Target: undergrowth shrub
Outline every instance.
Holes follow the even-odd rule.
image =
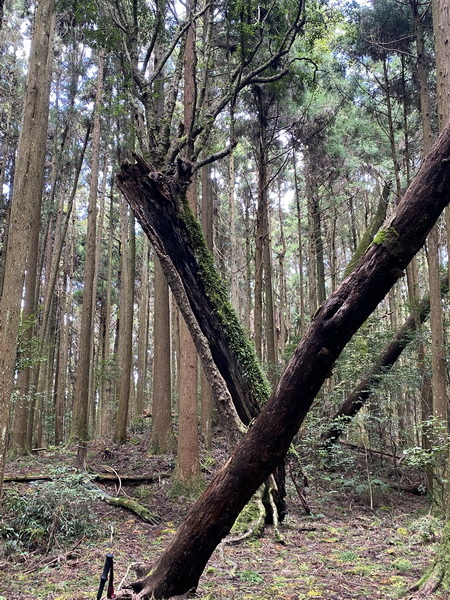
[[[92,504],[99,493],[88,488],[90,480],[88,475],[65,469],[58,469],[53,472],[51,481],[36,483],[20,490],[8,490],[5,494],[2,519],[0,526],[0,553],[7,557],[13,555],[25,556],[29,552],[49,553],[52,549],[66,546],[74,540],[83,537],[95,537],[98,531]]]

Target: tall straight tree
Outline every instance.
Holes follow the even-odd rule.
[[[153,327],[154,353],[152,387],[152,419],[151,452],[157,454],[162,454],[173,451],[175,447],[175,438],[172,420],[172,385],[171,352],[170,301],[169,287],[161,266],[158,256],[154,254],[154,304]],[[155,79],[154,88],[154,109],[157,122],[164,117],[164,71]],[[158,35],[155,41],[153,67],[155,72],[159,72],[163,55],[160,37],[161,31],[157,31]],[[147,145],[148,141],[145,130],[141,133]]]
[[[430,316],[432,359],[431,389],[432,393],[432,412],[434,416],[448,426],[447,376],[445,358],[445,343],[442,300],[440,281],[440,264],[439,223],[431,230],[428,240],[428,260],[430,303]],[[423,64],[424,56],[418,62],[422,123],[424,153],[428,152],[431,146],[430,135],[431,130],[427,78]],[[450,117],[450,113],[445,116],[445,104],[449,96],[441,92],[446,88],[442,86],[441,76],[443,64],[437,65],[441,59],[444,48],[437,48],[438,44],[442,46],[442,36],[445,32],[440,29],[440,23],[435,23],[435,29],[438,93],[438,109],[441,129],[445,122],[441,119]],[[437,4],[433,6],[433,19],[440,21],[440,8]],[[431,491],[434,492],[434,477],[429,477]],[[420,31],[416,30],[416,40],[418,40],[418,51],[421,47],[419,36]],[[445,478],[445,473],[436,473],[436,479]],[[440,503],[441,499],[434,493],[436,500]],[[447,86],[449,84],[447,64]],[[450,34],[450,27],[447,34]]]
[[[139,320],[138,343],[137,375],[136,392],[136,413],[138,417],[142,415],[146,402],[146,392],[148,368],[149,307],[149,297],[150,293],[149,280],[149,242],[147,236],[142,236],[142,257],[140,295],[139,304]]]
[[[87,449],[90,391],[91,363],[91,350],[95,301],[95,292],[94,288],[95,274],[96,240],[97,202],[98,189],[101,137],[101,108],[103,92],[104,66],[104,51],[100,50],[98,56],[97,88],[96,90],[94,120],[92,139],[91,173],[89,182],[88,215],[85,248],[85,259],[83,279],[83,294],[76,378],[74,394],[73,418],[71,436],[78,445],[77,455],[75,464],[78,469],[85,470]]]
[[[450,8],[446,0],[432,0],[433,26],[435,38],[436,69],[439,125],[444,131],[448,130],[450,119],[450,91],[449,87],[450,79]],[[440,546],[434,563],[418,583],[417,586],[425,595],[433,593],[439,586],[446,590],[450,590],[450,569],[449,565],[450,549],[450,482],[447,474],[445,501],[445,509],[446,521]],[[450,454],[447,458],[447,473],[450,465]]]
[[[206,164],[202,169],[201,182],[202,180],[201,209],[201,222],[206,244],[212,255],[213,253],[214,241],[214,228],[213,217],[214,211],[213,206],[211,166]],[[210,450],[212,443],[212,424],[213,402],[211,388],[202,369],[202,383],[201,390],[202,394],[201,401],[201,427],[203,438],[206,449]],[[232,276],[232,280],[237,279]]]
[[[268,367],[268,373],[270,382],[275,383],[276,361],[276,351],[275,328],[273,305],[270,231],[269,184],[269,147],[273,133],[269,128],[269,117],[273,103],[273,97],[269,96],[258,86],[253,87],[258,123],[257,162],[258,180],[258,197],[255,252],[255,288],[254,333],[256,352],[259,359],[263,360],[263,349],[262,338],[266,339],[266,359]]]
[[[174,478],[181,486],[183,493],[197,488],[200,477],[198,422],[198,366],[197,351],[186,323],[181,318],[180,323],[180,338],[179,407],[179,419],[177,465]],[[188,161],[194,151],[192,132],[195,114],[197,89],[196,74],[197,55],[196,50],[196,25],[194,19],[194,14],[196,7],[196,0],[189,0],[187,6],[189,26],[186,35],[184,55],[184,128],[187,139],[185,154]],[[197,214],[197,189],[195,177],[187,193],[187,199],[193,214]]]
[[[171,357],[169,288],[158,257],[154,256],[154,325],[153,329],[154,349],[152,392],[152,421],[151,452],[155,454],[166,453],[174,449],[174,436],[171,412]]]
[[[27,255],[23,305],[21,313],[21,318],[23,326],[22,337],[23,341],[30,343],[31,339],[37,334],[36,325],[37,310],[36,301],[36,296],[39,264],[38,260],[39,254],[39,244],[41,225],[42,194],[37,194],[33,209],[33,214],[30,233],[29,247]],[[18,454],[23,454],[31,451],[31,436],[27,436],[27,429],[29,425],[30,405],[36,392],[32,382],[32,373],[31,360],[29,360],[25,367],[20,370],[17,376],[17,399],[14,414],[14,421],[12,441],[12,450]],[[50,79],[52,69],[49,63],[46,76]],[[50,88],[50,80],[45,85],[45,89]],[[26,357],[30,359],[29,353],[25,351]],[[51,47],[48,52],[53,52]]]
[[[121,202],[121,273],[119,303],[119,324],[118,355],[119,377],[117,393],[118,397],[118,406],[113,439],[116,444],[124,444],[127,436],[126,432],[129,414],[132,375],[133,355],[132,345],[133,329],[134,286],[135,272],[135,245],[134,216],[127,208],[126,202]]]
[[[16,162],[13,192],[11,204],[10,221],[4,272],[4,279],[8,284],[3,286],[0,302],[0,496],[2,492],[11,394],[13,389],[18,333],[24,277],[30,242],[30,234],[35,211],[35,203],[40,201],[43,189],[46,141],[48,125],[51,58],[55,18],[54,11],[55,5],[54,0],[42,0],[37,6],[31,43],[23,117]]]

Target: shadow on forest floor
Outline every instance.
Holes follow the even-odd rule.
[[[236,546],[223,544],[215,551],[201,579],[196,598],[202,600],[301,600],[312,598],[331,600],[356,600],[408,598],[419,599],[418,594],[408,594],[408,588],[419,579],[434,556],[440,531],[439,524],[430,515],[427,498],[391,490],[374,491],[374,510],[370,509],[367,490],[335,485],[339,478],[345,482],[346,473],[340,473],[330,482],[311,480],[307,493],[313,516],[305,515],[292,484],[288,479],[288,514],[281,530],[285,544],[278,543],[269,527],[259,539],[248,540]],[[35,552],[6,554],[0,545],[0,600],[90,600],[95,598],[106,552],[113,551],[116,589],[122,581],[129,582],[135,577],[133,568],[139,564],[153,562],[167,544],[191,504],[186,498],[170,499],[170,480],[167,476],[173,469],[173,457],[147,457],[143,442],[137,439],[121,449],[98,443],[90,447],[89,464],[94,472],[115,471],[121,475],[151,475],[157,477],[154,484],[122,486],[120,493],[136,500],[159,515],[161,523],[157,525],[146,524],[132,514],[99,501],[84,509],[94,513],[96,536],[72,540],[67,547],[57,543],[49,554]],[[75,454],[71,449],[42,451],[36,455],[8,462],[6,472],[11,476],[49,473],[52,467],[72,464]],[[223,450],[219,447],[204,462],[205,478],[211,476],[215,466],[222,463]],[[21,483],[7,483],[6,487],[25,497],[31,485]],[[114,495],[117,491],[116,486],[102,486]],[[443,600],[447,595],[436,594],[433,598]]]

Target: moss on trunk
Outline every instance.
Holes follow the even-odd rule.
[[[437,555],[433,564],[414,587],[413,590],[419,590],[425,595],[431,594],[439,588],[446,591],[450,591],[450,521],[447,521],[444,527],[442,538]]]

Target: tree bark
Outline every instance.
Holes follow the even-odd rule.
[[[197,492],[200,479],[200,467],[198,429],[198,359],[195,345],[186,322],[183,318],[180,322],[180,352],[178,420],[179,420],[176,469],[174,474],[172,490],[180,495],[190,495]],[[184,129],[187,135],[187,142],[185,153],[187,160],[191,159],[194,150],[192,132],[197,102],[196,67],[197,62],[196,47],[196,25],[193,17],[196,7],[196,0],[188,0],[187,4],[188,18],[190,22],[190,26],[187,32],[184,54],[184,97],[183,101],[184,117]],[[187,199],[190,209],[195,216],[197,212],[197,179],[195,175],[187,192]]]
[[[27,86],[22,124],[16,163],[4,272],[4,279],[7,283],[2,290],[0,300],[0,497],[2,490],[2,483],[6,453],[10,400],[13,387],[22,291],[29,245],[35,204],[42,194],[49,105],[49,74],[54,27],[54,0],[43,0],[37,6],[28,67]]]
[[[139,311],[138,351],[137,366],[136,401],[135,407],[137,417],[141,416],[147,403],[146,400],[146,395],[148,364],[149,320],[149,241],[147,237],[143,235],[142,248],[142,264],[140,277],[141,283],[140,288]]]
[[[127,206],[124,202],[121,208],[121,275],[119,300],[120,304],[119,311],[119,329],[118,352],[119,378],[117,390],[118,405],[113,438],[114,442],[119,445],[125,443],[127,436],[127,427],[129,416],[132,376],[133,351],[132,347],[133,329],[134,288],[135,270],[135,246],[134,219],[132,214],[127,210]]]
[[[450,90],[449,86],[450,72],[450,39],[450,8],[446,0],[432,0],[433,26],[435,42],[438,117],[440,130],[446,122],[444,133],[448,128],[448,124],[450,117]],[[423,594],[431,594],[439,587],[445,590],[450,590],[450,482],[447,475],[444,503],[445,502],[446,521],[442,538],[436,558],[433,565],[418,583],[417,587]],[[446,210],[447,236],[449,235],[450,213],[448,206]],[[447,473],[449,469],[450,453],[447,459]]]
[[[118,178],[118,184],[150,239],[160,259],[166,276],[172,288],[175,284],[168,260],[174,265],[183,284],[189,301],[190,309],[194,314],[203,335],[208,340],[210,353],[230,393],[241,421],[247,425],[259,412],[259,404],[268,397],[269,387],[256,362],[254,352],[234,312],[228,302],[226,288],[216,274],[211,255],[207,250],[199,227],[188,208],[185,199],[189,178],[189,163],[178,162],[179,168],[188,172],[176,178],[174,173],[150,172],[148,165],[141,160],[137,165],[125,164]],[[147,206],[141,200],[145,197],[151,203]]]
[[[88,218],[85,248],[85,262],[83,278],[83,296],[80,331],[80,335],[77,371],[74,394],[74,414],[71,437],[78,443],[78,450],[75,464],[78,469],[85,470],[87,452],[90,378],[91,374],[91,350],[94,307],[95,302],[94,293],[96,242],[97,202],[100,152],[101,122],[100,114],[103,88],[104,64],[104,52],[100,50],[98,58],[98,68],[96,98],[92,143],[91,173],[88,204]]]
[[[362,236],[344,272],[344,277],[348,276],[352,271],[359,260],[364,254],[372,242],[375,236],[385,219],[391,190],[392,186],[391,182],[385,182],[378,203],[377,208],[366,230]]]
[[[201,178],[202,184],[201,205],[202,229],[205,237],[205,241],[209,250],[213,255],[214,243],[214,215],[212,191],[211,166],[207,164],[202,170],[202,174]],[[212,444],[213,401],[211,388],[202,369],[201,402],[201,429],[203,437],[203,442],[207,450],[211,450]],[[233,275],[232,269],[232,282],[236,279]],[[237,305],[233,304],[233,305],[237,311]],[[233,264],[232,257],[229,262]],[[230,241],[231,246],[234,244]]]
[[[408,263],[423,244],[428,233],[450,199],[450,123],[439,138],[391,219],[386,223],[356,268],[320,308],[283,374],[277,388],[243,440],[191,510],[167,549],[157,562],[149,576],[132,585],[140,600],[171,597],[196,587],[206,563],[217,545],[229,531],[235,519],[256,490],[269,476],[284,457],[294,436],[310,408],[317,393],[344,347],[403,273]],[[167,235],[166,244],[173,253],[176,264],[187,276],[184,280],[194,312],[204,289],[204,282],[192,279],[192,258],[190,254],[183,260],[176,250],[182,206],[179,202],[186,188],[179,180],[160,173],[152,173],[142,164],[124,166],[118,177],[119,186],[134,209],[145,231],[158,244],[162,243],[155,235],[155,228],[164,219],[163,232]],[[168,230],[167,209],[160,216],[163,206],[155,215],[152,209],[164,192],[166,207],[171,207],[173,231]],[[208,306],[208,298],[204,298],[202,305],[204,309]]]
[[[173,450],[175,446],[175,441],[171,416],[171,359],[170,336],[170,317],[169,288],[159,261],[159,257],[155,256],[154,263],[154,326],[153,330],[154,346],[153,378],[152,387],[152,407],[153,419],[150,449],[152,453],[157,454],[166,453]]]

